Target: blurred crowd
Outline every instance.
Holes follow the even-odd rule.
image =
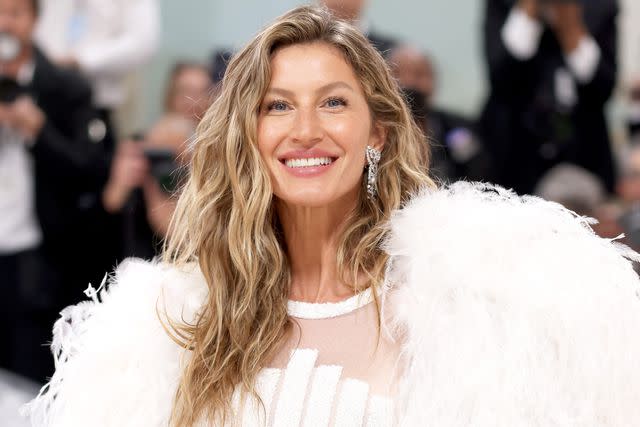
[[[149,128],[131,135],[121,135],[113,116],[128,100],[126,77],[145,66],[159,49],[161,13],[157,0],[0,0],[0,368],[42,383],[54,368],[47,344],[56,315],[66,305],[79,302],[88,283],[99,286],[105,273],[126,257],[152,258],[160,252],[175,205],[177,192],[188,171],[189,149],[196,127],[214,99],[232,50],[214,50],[208,63],[181,61],[172,66],[167,80],[162,113]],[[337,16],[355,23],[386,59],[432,149],[431,171],[442,184],[462,179],[494,182],[524,194],[533,194],[561,204],[581,215],[597,218],[594,231],[610,239],[625,233],[625,243],[640,249],[640,81],[628,87],[628,140],[621,147],[612,147],[604,109],[617,83],[617,18],[620,11],[617,0],[484,0],[482,37],[490,90],[479,117],[466,117],[433,104],[439,86],[437,58],[391,35],[381,34],[364,18],[365,0],[321,0]]]

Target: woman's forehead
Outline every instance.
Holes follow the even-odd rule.
[[[352,66],[347,61],[341,50],[329,44],[321,42],[313,42],[315,43],[296,44],[280,48],[273,55],[271,61],[271,78],[270,87],[281,86],[307,88],[315,86],[322,86],[335,81],[342,81],[353,87],[359,86],[358,79]]]

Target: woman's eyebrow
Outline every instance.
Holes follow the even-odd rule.
[[[343,81],[337,81],[325,85],[321,87],[316,90],[317,93],[324,93],[329,91],[333,89],[342,88],[352,91],[354,91],[354,90],[351,85]]]
[[[353,87],[347,83],[343,81],[335,81],[322,86],[314,91],[318,94],[325,93],[333,89],[339,88],[343,88],[352,91],[354,91]],[[267,90],[267,94],[272,94],[279,95],[287,97],[294,97],[295,92],[290,90],[278,87],[271,87]]]
[[[274,87],[267,89],[267,94],[271,94],[280,95],[287,97],[293,97],[294,93],[295,92],[286,89]]]

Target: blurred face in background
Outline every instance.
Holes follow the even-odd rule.
[[[435,76],[432,64],[426,56],[416,49],[409,47],[401,47],[393,50],[389,58],[393,74],[402,88],[413,89],[424,95],[427,105],[431,102],[435,88]]]
[[[339,50],[325,43],[312,43],[295,45],[282,48],[274,54],[271,62],[272,70],[271,82],[261,105],[258,120],[258,147],[271,176],[275,196],[287,206],[320,207],[339,206],[347,208],[355,204],[363,185],[366,145],[382,150],[384,139],[383,132],[375,125],[363,90],[356,75]]]
[[[204,67],[192,65],[186,65],[181,67],[175,72],[170,84],[167,102],[167,112],[180,115],[186,118],[197,121],[201,119],[209,106],[212,86],[212,81],[208,72]]]
[[[356,20],[361,17],[366,1],[364,0],[322,0],[321,3],[331,11],[333,15],[341,19],[350,20]]]
[[[30,49],[32,42],[32,35],[36,22],[36,12],[34,8],[32,0],[0,0],[0,34],[12,36],[18,41],[20,50],[17,54],[23,54]],[[0,35],[0,50],[11,49],[6,45],[6,41]],[[8,58],[0,52],[0,60],[7,60]]]
[[[627,203],[640,202],[640,147],[636,147],[629,152],[623,163],[627,163],[623,167],[622,174],[617,184],[617,192],[622,199]]]

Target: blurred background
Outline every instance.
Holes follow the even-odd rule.
[[[202,115],[214,98],[229,58],[269,21],[304,1],[287,0],[277,2],[204,0],[0,0],[0,421],[3,426],[25,426],[16,409],[34,395],[53,372],[53,358],[48,347],[52,326],[62,308],[81,300],[88,283],[97,287],[118,262],[129,256],[152,258],[158,254],[175,206],[176,191],[185,176],[189,157],[188,144]],[[433,150],[432,173],[442,183],[463,179],[496,182],[523,194],[533,194],[560,203],[580,215],[596,217],[595,232],[610,239],[625,234],[624,243],[640,249],[640,2],[633,0],[368,0],[322,0],[336,15],[355,23],[382,53],[402,89],[419,125],[424,129]]]

